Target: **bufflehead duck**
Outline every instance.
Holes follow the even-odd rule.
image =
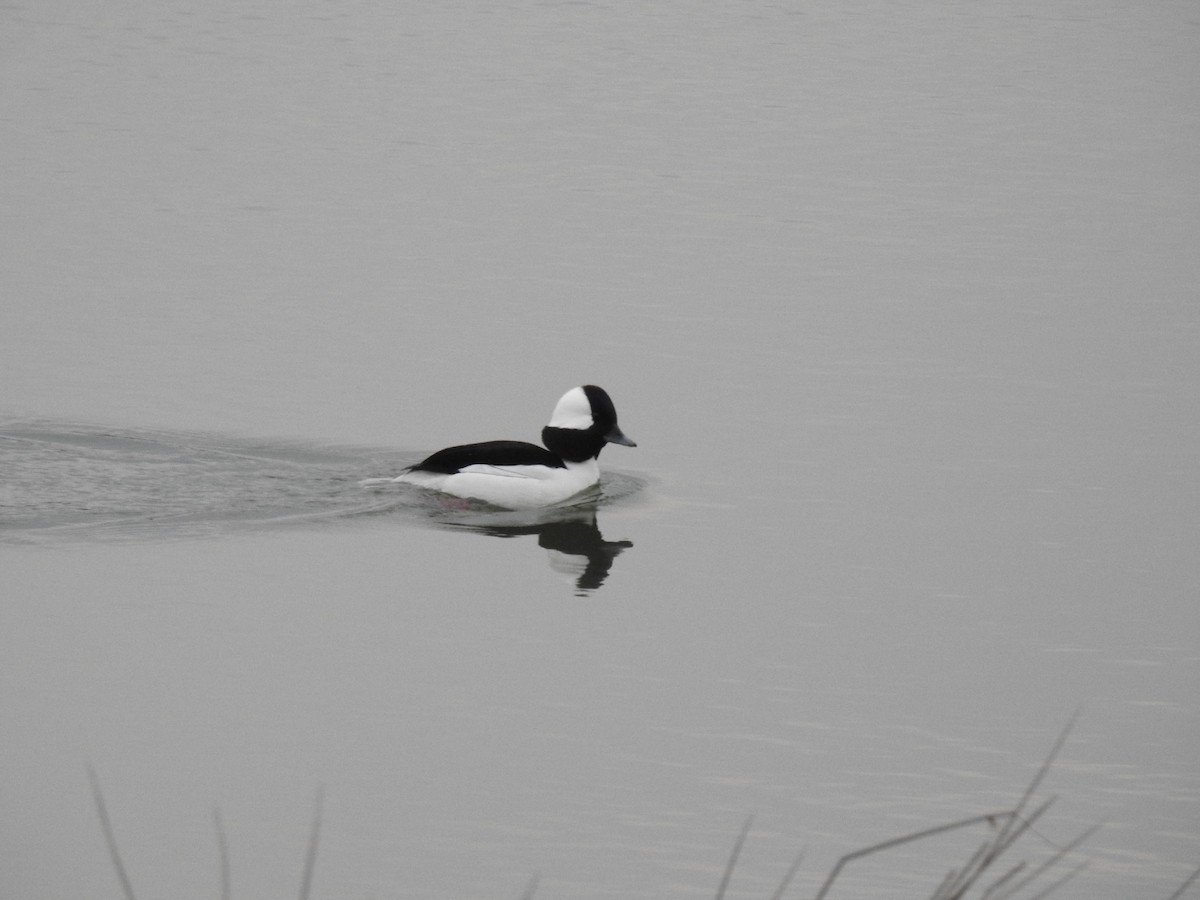
[[[526,509],[558,505],[599,482],[598,456],[606,443],[636,446],[618,427],[616,410],[607,392],[593,384],[572,388],[558,401],[549,424],[542,431],[543,447],[520,441],[492,441],[450,447],[439,451],[406,470],[393,480],[464,498],[480,500],[501,508]]]

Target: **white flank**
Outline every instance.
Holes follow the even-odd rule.
[[[597,484],[599,480],[599,466],[594,458],[580,463],[568,463],[564,469],[535,466],[496,467],[485,465],[473,465],[455,474],[409,472],[397,477],[396,482],[406,483],[468,499],[474,499],[507,509],[530,509],[561,504]]]

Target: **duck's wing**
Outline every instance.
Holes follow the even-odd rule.
[[[448,447],[433,454],[421,462],[411,467],[409,471],[455,474],[467,471],[518,477],[530,477],[527,473],[516,471],[505,471],[505,468],[528,466],[564,468],[563,461],[545,448],[528,442],[512,441],[491,441]]]

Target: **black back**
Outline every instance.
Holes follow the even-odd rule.
[[[471,465],[482,464],[503,466],[536,465],[564,468],[563,460],[544,448],[527,442],[500,440],[453,446],[438,451],[414,466],[410,470],[449,474],[454,474]]]
[[[597,457],[610,436],[622,443],[634,444],[619,431],[615,407],[606,391],[596,385],[583,385],[583,389],[591,408],[592,425],[587,429],[546,427],[541,432],[546,449],[527,442],[511,441],[493,441],[454,446],[436,452],[408,470],[448,474],[454,474],[471,465],[482,464],[501,466],[540,465],[555,468],[565,468],[565,462],[583,462]]]

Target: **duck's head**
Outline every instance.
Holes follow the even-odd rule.
[[[618,426],[616,410],[606,390],[594,385],[584,385],[573,388],[561,397],[555,408],[550,422],[542,431],[543,442],[547,448],[568,462],[580,462],[597,457],[607,442],[635,448],[636,443],[625,435]]]

